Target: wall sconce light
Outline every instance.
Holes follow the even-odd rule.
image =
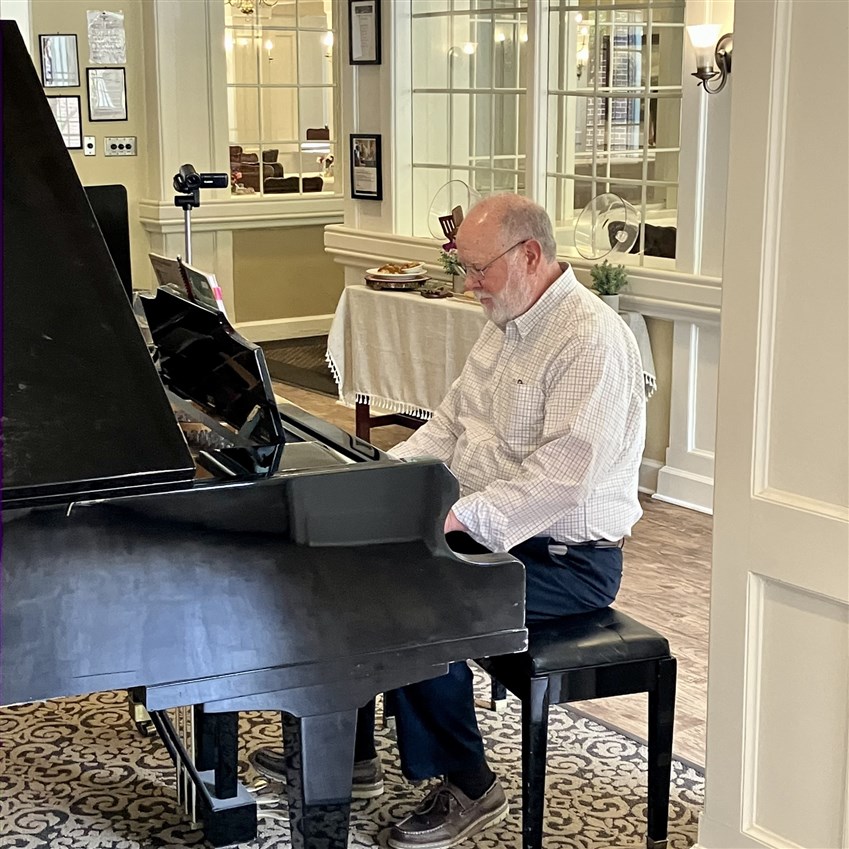
[[[719,37],[720,26],[712,23],[695,26],[687,26],[687,32],[696,56],[697,71],[693,74],[708,93],[717,93],[723,89],[731,72],[731,66],[733,39],[732,34],[728,33]],[[719,78],[719,83],[714,88],[709,87],[708,83]]]

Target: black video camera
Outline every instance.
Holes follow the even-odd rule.
[[[175,190],[182,193],[191,193],[203,188],[226,188],[229,184],[229,175],[225,173],[198,173],[191,164],[184,164],[180,168],[178,173],[174,175],[173,184]]]

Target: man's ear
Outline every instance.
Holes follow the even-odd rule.
[[[529,271],[534,272],[539,268],[542,258],[542,251],[540,243],[535,239],[529,239],[523,245]]]

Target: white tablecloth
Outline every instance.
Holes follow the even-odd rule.
[[[327,359],[339,387],[339,397],[345,404],[365,403],[390,411],[428,418],[437,407],[458,375],[486,320],[481,306],[459,298],[427,299],[415,292],[372,290],[362,284],[344,288],[328,337]],[[656,382],[649,338],[642,314],[629,312],[621,315],[634,333],[642,356],[647,399],[654,392]]]
[[[458,375],[486,320],[482,309],[478,304],[458,298],[426,299],[416,292],[372,290],[362,284],[344,288],[328,337],[328,361],[338,384],[340,400],[352,406],[358,400],[387,410],[428,418],[437,407]]]

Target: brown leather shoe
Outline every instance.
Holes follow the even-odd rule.
[[[501,784],[496,780],[479,800],[471,800],[456,786],[447,781],[433,789],[414,812],[392,828],[388,840],[388,845],[394,849],[448,849],[504,819],[508,813],[508,803]]]

